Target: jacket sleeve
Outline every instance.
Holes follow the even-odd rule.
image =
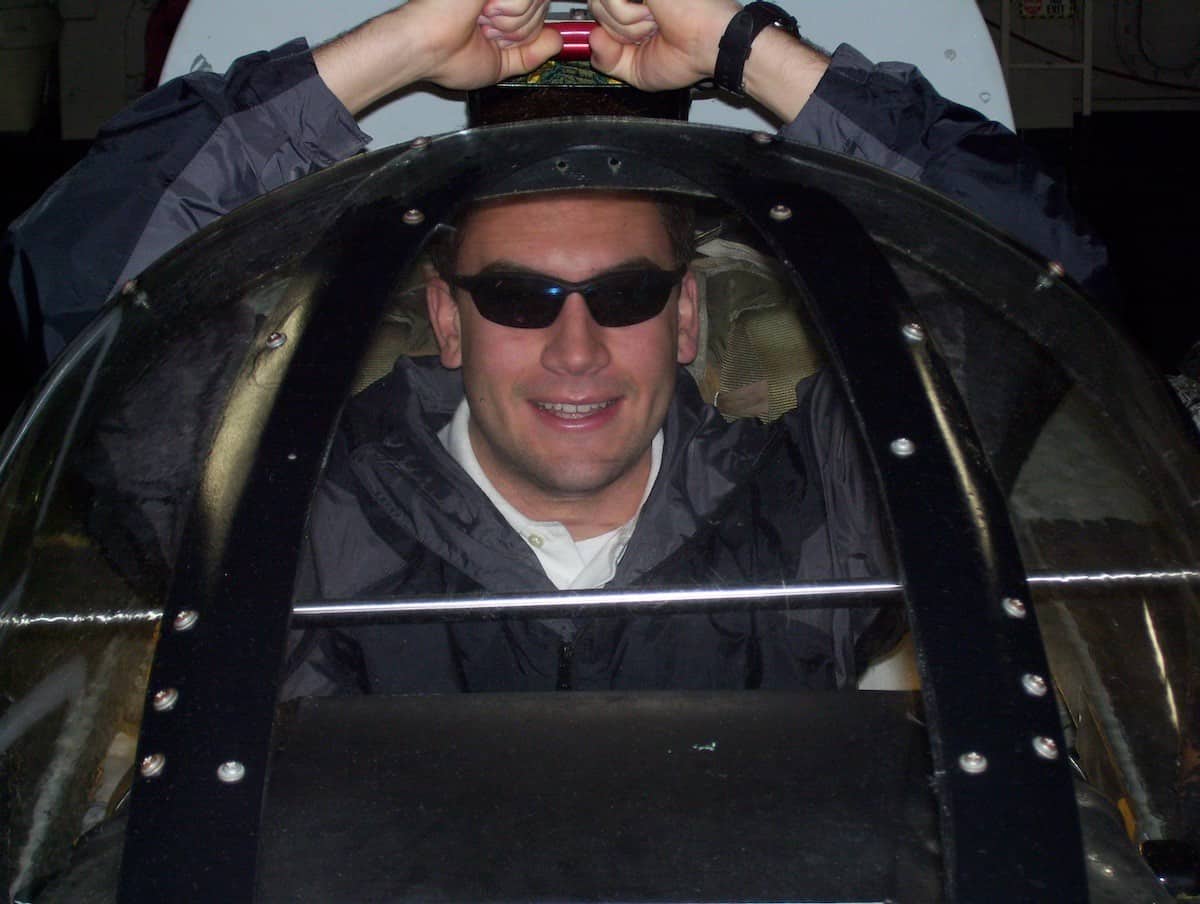
[[[114,117],[102,129],[88,155],[9,228],[0,251],[0,263],[29,343],[42,346],[50,360],[122,284],[192,233],[250,199],[353,154],[369,141],[319,76],[305,40],[299,39],[272,50],[239,58],[223,77],[210,73],[192,73],[164,84]]]
[[[927,185],[956,200],[1047,259],[1061,262],[1067,273],[1104,306],[1115,302],[1107,267],[1107,252],[1103,242],[1086,228],[1069,204],[1065,187],[1048,177],[1033,152],[1015,134],[971,109],[943,98],[913,65],[899,63],[873,64],[851,46],[841,45],[833,55],[829,69],[796,119],[781,130],[784,137],[836,151],[879,165]]]
[[[875,475],[853,420],[853,412],[832,372],[826,368],[797,385],[797,407],[780,420],[799,453],[809,488],[801,509],[819,513],[820,528],[806,535],[800,548],[799,573],[794,576],[799,583],[815,579],[870,580],[893,577],[898,573],[885,525],[886,518]],[[905,631],[903,608],[895,606],[876,607],[838,607],[826,613],[834,646],[834,668],[838,687],[851,686],[873,660],[895,647]]]

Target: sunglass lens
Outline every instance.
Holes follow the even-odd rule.
[[[676,274],[658,270],[645,270],[613,273],[596,280],[586,298],[592,316],[599,325],[606,327],[623,327],[643,322],[657,315],[664,307],[677,280]]]
[[[558,316],[565,294],[546,279],[533,276],[498,276],[491,279],[477,279],[471,284],[470,291],[481,314],[486,318],[501,325],[519,328],[543,328],[551,325]]]

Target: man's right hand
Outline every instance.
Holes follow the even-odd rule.
[[[325,83],[352,113],[357,113],[380,98],[418,81],[428,81],[449,89],[472,89],[495,83],[510,76],[530,71],[561,50],[561,38],[556,31],[542,27],[549,0],[410,0],[406,4],[369,21],[314,51],[314,60]]]
[[[472,89],[482,87],[534,69],[562,49],[558,32],[542,27],[550,0],[410,0],[401,10],[410,13],[410,24],[424,40],[421,51],[428,67],[420,78],[450,89]]]
[[[591,41],[593,65],[598,69],[643,90],[656,91],[686,87],[713,75],[719,42],[729,22],[741,7],[735,0],[648,0],[644,4],[625,0],[590,0],[589,7],[592,15],[603,28],[593,31]]]

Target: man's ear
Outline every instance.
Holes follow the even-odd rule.
[[[697,357],[700,329],[699,299],[697,282],[690,268],[682,279],[678,299],[678,317],[677,362],[684,365],[689,364]]]
[[[441,362],[445,367],[453,369],[460,367],[462,362],[461,343],[461,321],[458,304],[448,283],[440,277],[433,275],[426,280],[426,302],[429,319],[439,347]]]

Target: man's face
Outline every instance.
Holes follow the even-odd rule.
[[[481,317],[469,293],[435,278],[429,286],[428,303],[444,366],[461,369],[471,410],[471,441],[482,468],[503,496],[532,518],[556,501],[636,495],[635,507],[648,478],[651,440],[663,422],[673,393],[676,363],[688,363],[695,357],[698,328],[695,282],[689,272],[659,315],[632,326],[602,328],[593,320],[581,295],[571,293],[553,324],[540,330],[505,327]],[[651,201],[619,196],[574,194],[509,200],[480,207],[466,219],[455,275],[471,276],[490,269],[521,270],[578,283],[609,271],[652,266],[671,271],[677,265],[657,206]]]

